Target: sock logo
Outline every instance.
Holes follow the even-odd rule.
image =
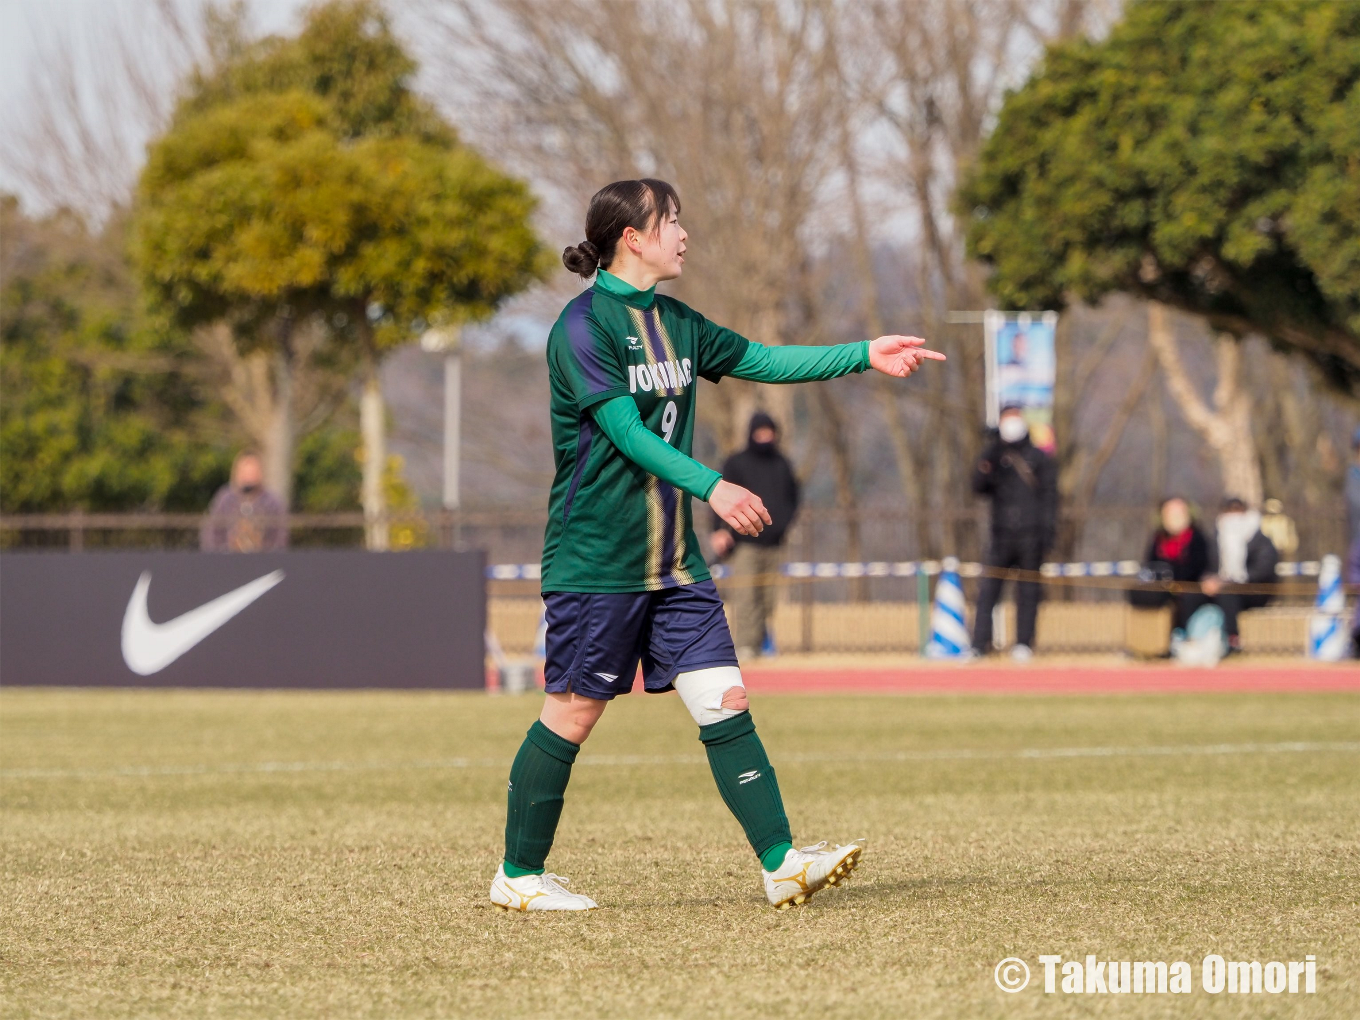
[[[759,770],[752,770],[742,773],[738,777],[739,785],[743,785],[761,777]]]

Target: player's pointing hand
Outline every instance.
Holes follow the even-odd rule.
[[[758,536],[765,526],[772,524],[772,518],[759,497],[749,490],[725,480],[720,480],[709,496],[708,503],[718,515],[738,533],[752,537]]]
[[[907,377],[920,368],[925,360],[946,361],[946,355],[935,351],[923,349],[924,339],[912,336],[889,335],[880,337],[869,343],[870,366],[886,375],[903,378]]]

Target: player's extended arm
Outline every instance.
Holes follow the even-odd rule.
[[[630,396],[618,396],[597,405],[590,411],[606,437],[629,459],[652,475],[706,502],[722,477],[719,473],[677,450],[643,424],[634,399]]]
[[[862,372],[870,368],[869,341],[829,346],[812,346],[790,345],[770,347],[754,342],[750,343],[738,364],[729,373],[731,377],[763,383],[794,383],[827,380],[853,373]]]

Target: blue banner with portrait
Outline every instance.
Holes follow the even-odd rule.
[[[1030,427],[1030,434],[1035,445],[1051,452],[1055,446],[1053,423],[1054,392],[1056,376],[1056,312],[1011,312],[987,311],[984,317],[986,352],[988,425],[996,425],[1003,407],[1019,406]]]

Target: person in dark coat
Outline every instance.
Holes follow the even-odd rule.
[[[1194,520],[1188,502],[1178,495],[1164,499],[1159,509],[1160,524],[1150,540],[1144,562],[1148,579],[1179,582],[1188,585],[1198,585],[1217,570],[1215,546]],[[1132,597],[1133,605],[1143,608],[1157,608],[1171,602],[1174,607],[1172,628],[1183,630],[1193,612],[1208,602],[1209,598],[1198,590],[1175,593],[1139,590]]]
[[[996,439],[984,450],[973,471],[972,490],[991,499],[991,531],[985,566],[1037,571],[1055,539],[1057,523],[1057,490],[1055,461],[1031,442],[1027,425],[1018,406],[1002,408]],[[1017,631],[1013,657],[1026,661],[1032,654],[1038,603],[1042,592],[1039,584],[1031,580],[1017,583]],[[992,646],[993,611],[1003,584],[999,577],[985,577],[981,582],[974,625],[973,646],[976,653],[985,654]]]
[[[1345,572],[1345,580],[1348,585],[1360,585],[1360,536],[1350,543]],[[1351,623],[1352,647],[1352,653],[1360,659],[1360,600],[1357,601]]]
[[[747,448],[729,457],[722,467],[723,479],[750,490],[761,498],[773,521],[756,537],[740,535],[715,515],[716,525],[711,540],[713,551],[720,559],[730,557],[727,564],[737,582],[728,600],[732,612],[733,634],[739,659],[745,661],[759,654],[774,610],[777,586],[753,580],[777,574],[781,565],[783,543],[798,509],[800,489],[791,464],[778,447],[779,432],[775,421],[765,412],[757,412],[750,419]]]

